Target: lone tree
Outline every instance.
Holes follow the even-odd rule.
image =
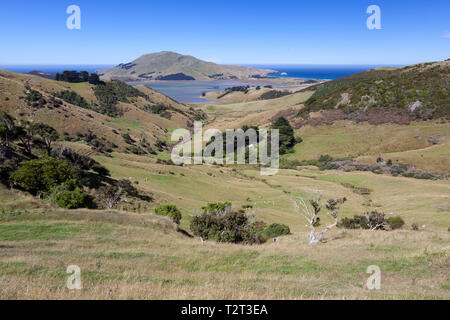
[[[43,141],[44,141],[48,155],[50,156],[51,154],[51,149],[52,143],[58,139],[59,135],[56,130],[52,127],[46,124],[42,123],[32,124],[32,130],[33,134],[40,136]]]
[[[308,222],[311,231],[310,234],[310,245],[316,245],[323,240],[324,236],[328,231],[337,226],[338,222],[338,213],[340,209],[340,205],[346,202],[347,198],[334,199],[330,199],[325,202],[323,202],[320,194],[316,194],[310,199],[306,201],[302,198],[294,199],[294,207],[297,213],[303,216]],[[327,213],[335,222],[326,227],[323,231],[316,235],[316,228],[320,225],[319,220],[320,222],[319,214],[324,206],[326,207]]]

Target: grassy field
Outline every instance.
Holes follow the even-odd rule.
[[[329,154],[335,157],[349,157],[369,163],[375,163],[377,158],[381,156],[382,158],[414,165],[424,170],[443,172],[448,172],[450,165],[450,125],[439,121],[417,122],[407,126],[390,124],[375,126],[364,123],[357,124],[347,121],[340,121],[331,126],[304,127],[296,131],[296,134],[303,138],[303,142],[295,147],[295,153],[288,155],[288,159],[311,160],[317,160],[322,154]],[[441,135],[441,143],[433,146],[428,140],[435,135]]]
[[[114,212],[49,212],[0,217],[0,299],[395,299],[450,299],[449,249],[450,237],[446,231],[418,231],[372,232],[335,230],[328,238],[328,243],[315,247],[306,244],[307,232],[301,232],[282,238],[276,243],[270,243],[259,246],[240,246],[207,242],[202,245],[198,239],[190,239],[176,232],[169,220],[149,215]],[[382,271],[381,290],[369,291],[366,287],[367,267],[376,264]],[[81,267],[82,290],[67,290],[66,283],[69,276],[65,270],[70,264]]]
[[[10,201],[0,220],[0,298],[7,299],[25,298],[90,299],[391,299],[450,299],[450,240],[448,211],[437,208],[449,202],[450,184],[446,181],[417,180],[364,173],[350,173],[310,170],[282,170],[279,175],[262,179],[257,170],[250,168],[236,169],[213,166],[171,167],[157,164],[147,157],[117,154],[112,158],[96,158],[111,170],[114,177],[136,180],[140,189],[153,194],[157,202],[174,202],[182,209],[183,217],[181,227],[189,231],[189,220],[208,201],[232,201],[236,207],[246,204],[254,205],[254,214],[268,223],[281,222],[291,226],[292,235],[281,238],[279,242],[255,246],[232,245],[209,242],[202,244],[198,238],[190,238],[179,232],[170,221],[152,214],[150,207],[127,208],[138,213],[127,213],[120,211],[63,211],[55,208],[39,209],[39,203],[22,204],[33,200],[28,197],[11,199],[11,191],[1,189],[0,197]],[[374,209],[402,216],[406,223],[404,230],[390,232],[378,231],[354,231],[335,229],[327,235],[327,242],[315,247],[308,246],[308,231],[302,218],[293,211],[291,197],[305,195],[318,188],[327,197],[347,197],[348,201],[342,209],[342,216],[350,216]],[[81,267],[83,290],[71,291],[65,287],[68,276],[65,271],[70,264]],[[378,265],[382,272],[382,290],[370,291],[365,286],[368,276],[366,270],[369,265]],[[357,195],[349,185],[371,189],[370,195]],[[412,223],[420,224],[420,231],[409,230]]]

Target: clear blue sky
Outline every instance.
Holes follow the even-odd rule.
[[[220,63],[259,64],[409,64],[450,58],[450,0],[371,0],[312,0],[277,1],[229,0],[225,1],[115,0],[13,0],[0,2],[0,65],[11,64],[115,64],[131,61],[143,54],[166,50],[193,55],[199,58]],[[372,4],[380,6],[382,15],[382,30],[368,30],[366,26],[366,8]],[[80,6],[82,15],[81,30],[67,30],[66,25],[66,8],[73,4]]]

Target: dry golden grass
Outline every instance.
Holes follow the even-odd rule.
[[[31,215],[0,220],[0,228],[5,231],[5,224],[18,230],[39,222],[48,226],[66,224],[76,231],[66,233],[61,239],[45,240],[46,230],[40,232],[40,239],[33,239],[31,235],[27,240],[5,241],[5,236],[0,235],[0,299],[395,299],[450,299],[449,283],[450,271],[448,252],[450,238],[447,232],[413,231],[380,232],[335,230],[327,236],[328,242],[315,247],[307,245],[307,232],[297,232],[290,236],[281,238],[279,242],[256,246],[242,246],[207,242],[202,245],[198,239],[189,239],[174,231],[167,220],[150,215],[92,212],[83,214],[58,212],[53,214],[35,216]],[[365,271],[369,265],[378,265],[382,271],[381,290],[369,291],[365,286],[368,276]],[[81,268],[82,290],[71,291],[66,288],[66,280],[70,276],[64,272],[69,265],[77,265]]]

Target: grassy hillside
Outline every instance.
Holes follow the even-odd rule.
[[[187,107],[149,88],[142,86],[138,86],[134,89],[125,85],[115,85],[107,83],[107,86],[96,86],[86,83],[69,83],[50,80],[35,76],[18,74],[4,71],[0,71],[0,108],[18,119],[46,123],[55,128],[66,141],[83,141],[89,132],[93,134],[100,143],[105,145],[107,149],[113,149],[122,151],[140,148],[144,139],[154,147],[158,140],[165,141],[169,128],[187,128],[192,125],[193,119],[197,116],[195,112]],[[134,142],[130,144],[122,138],[124,134],[128,134]],[[126,92],[123,88],[130,88]]]
[[[450,119],[450,61],[422,64],[396,69],[377,69],[352,75],[348,77],[336,80],[317,86],[314,95],[305,103],[305,107],[298,115],[304,118],[306,123],[315,123],[311,121],[308,122],[311,112],[322,111],[323,121],[333,122],[333,118],[337,120],[349,119],[358,121],[368,121],[374,124],[392,122],[401,124],[408,123],[413,120],[423,120],[443,118]]]
[[[424,170],[443,172],[449,172],[450,168],[449,152],[450,124],[438,122],[440,121],[416,122],[406,125],[385,124],[376,126],[365,123],[354,123],[347,121],[339,121],[330,126],[305,126],[296,130],[296,134],[302,137],[303,142],[295,147],[295,153],[287,155],[286,158],[293,160],[317,160],[321,155],[329,154],[336,158],[353,158],[370,163],[375,163],[377,158],[390,159],[395,162],[408,163]],[[439,144],[433,144],[429,139],[439,135]]]

